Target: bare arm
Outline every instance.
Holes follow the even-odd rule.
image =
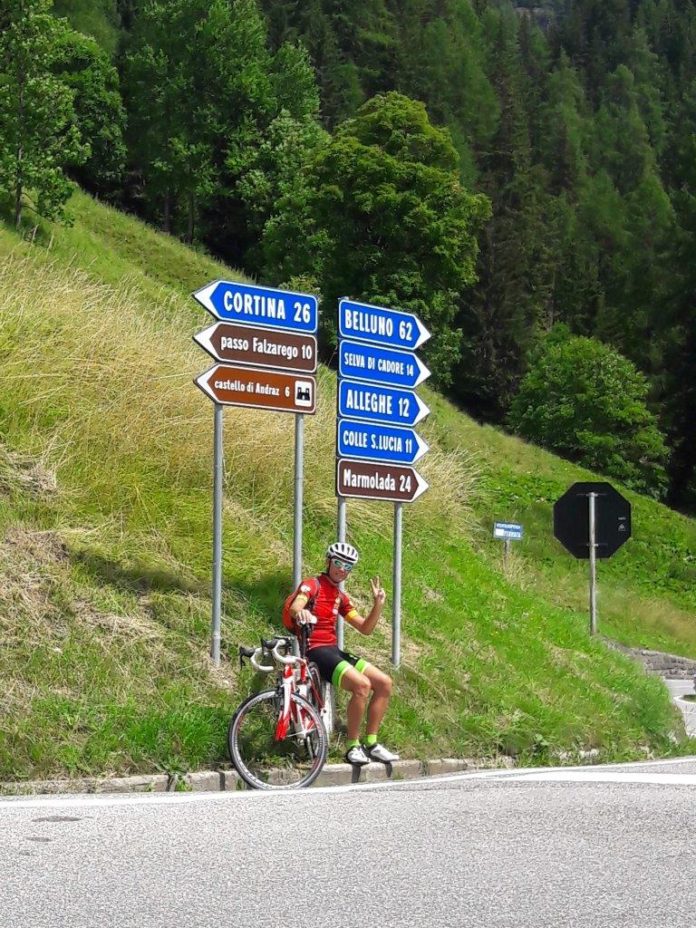
[[[362,634],[366,636],[372,634],[379,620],[386,598],[385,590],[380,586],[380,577],[370,579],[373,597],[373,605],[370,611],[366,617],[356,614],[346,617],[346,621],[354,628]]]
[[[291,615],[298,624],[312,624],[316,621],[311,611],[305,608],[309,598],[301,592],[292,602],[289,609]]]

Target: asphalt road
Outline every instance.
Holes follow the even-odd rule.
[[[535,926],[572,926],[576,928],[674,928],[696,923],[696,871],[692,843],[696,830],[696,757],[685,760],[639,765],[466,773],[430,780],[276,793],[233,793],[0,799],[0,927],[5,928],[246,928],[359,928],[364,925],[452,928],[531,928]]]

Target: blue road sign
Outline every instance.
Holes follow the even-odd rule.
[[[430,376],[430,370],[411,352],[397,351],[341,338],[339,345],[339,372],[341,376],[413,389]]]
[[[414,392],[349,380],[340,380],[338,391],[338,416],[404,426],[413,426],[426,417],[430,410]]]
[[[429,446],[421,439],[419,435],[410,429],[373,424],[365,422],[344,419],[338,420],[337,439],[337,453],[339,457],[356,458],[409,465],[414,463],[428,451]]]
[[[349,338],[399,349],[416,350],[431,336],[415,314],[354,302],[345,298],[339,301],[339,335],[343,338]]]
[[[216,280],[194,292],[193,297],[218,320],[310,333],[316,332],[318,327],[318,309],[316,296],[220,280]]]
[[[496,538],[508,540],[521,540],[523,536],[523,528],[521,524],[496,522],[494,524],[494,537]]]

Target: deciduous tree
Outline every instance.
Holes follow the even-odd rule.
[[[51,16],[51,0],[5,0],[0,13],[0,187],[12,197],[14,225],[20,227],[25,198],[37,213],[47,218],[60,217],[72,189],[65,172],[66,167],[80,162],[88,153],[88,148],[81,144],[74,107],[74,93],[52,72],[58,49],[69,29],[66,22]]]

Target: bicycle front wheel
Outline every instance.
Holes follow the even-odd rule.
[[[278,741],[277,732],[279,716],[282,709],[282,695],[274,689],[253,696],[243,702],[231,720],[228,733],[228,746],[231,760],[243,780],[252,788],[263,789],[297,788],[309,786],[319,775],[327,758],[328,741],[322,720],[314,707],[296,693],[292,694],[291,721],[285,736]]]

